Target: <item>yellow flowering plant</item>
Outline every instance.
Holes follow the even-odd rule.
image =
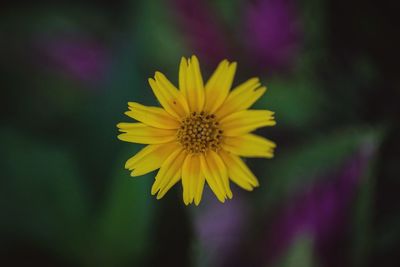
[[[201,200],[205,181],[221,203],[233,197],[230,187],[230,180],[242,188],[251,191],[260,184],[257,179],[240,157],[253,157],[272,158],[275,143],[263,137],[250,133],[258,128],[275,125],[274,112],[266,110],[259,110],[249,109],[266,91],[266,87],[262,86],[258,78],[252,78],[231,90],[237,64],[223,60],[218,66],[208,81],[204,85],[198,59],[195,55],[190,58],[181,58],[179,70],[179,90],[162,73],[156,72],[154,78],[149,78],[149,84],[161,107],[145,106],[135,102],[129,102],[129,110],[125,114],[138,122],[124,122],[116,125],[122,133],[117,136],[123,141],[148,145],[126,162],[125,167],[131,171],[131,176],[140,176],[155,170],[159,169],[151,190],[152,195],[157,194],[157,199],[162,198],[172,186],[181,180],[183,188],[183,200],[186,205],[194,203],[198,205]]]

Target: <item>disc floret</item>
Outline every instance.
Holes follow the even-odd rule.
[[[179,129],[177,134],[177,138],[186,151],[192,154],[196,154],[203,153],[210,149],[214,151],[219,151],[220,147],[222,136],[223,131],[219,127],[219,123],[216,118],[215,114],[209,114],[203,111],[201,112],[193,112],[187,117],[181,121],[181,125]]]

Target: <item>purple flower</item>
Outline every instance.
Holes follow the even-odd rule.
[[[206,5],[205,1],[191,0],[171,0],[174,5],[175,15],[184,33],[187,38],[188,44],[193,50],[193,53],[196,54],[203,59],[209,64],[216,64],[222,59],[228,57],[228,48],[227,43],[223,35],[223,28],[216,15],[212,13],[210,8]]]
[[[338,250],[336,246],[345,236],[347,229],[351,203],[354,198],[356,189],[361,182],[361,178],[372,155],[370,149],[363,149],[347,161],[341,169],[329,175],[320,182],[291,199],[278,213],[268,229],[273,229],[267,232],[264,240],[263,251],[267,252],[267,256],[262,260],[268,263],[274,262],[288,249],[295,239],[304,234],[312,238],[315,246],[315,251],[325,266],[340,266],[341,264],[334,264],[335,260],[340,260],[333,253]]]
[[[267,0],[243,1],[239,14],[235,20],[237,25],[224,25],[210,7],[204,1],[188,0],[171,0],[174,4],[174,16],[178,19],[178,23],[181,27],[193,52],[210,63],[214,63],[233,54],[235,59],[242,58],[241,62],[247,61],[248,67],[261,69],[262,71],[275,72],[288,71],[294,64],[300,48],[301,40],[301,28],[297,9],[294,0]],[[228,35],[229,31],[235,34]]]
[[[229,256],[240,243],[245,232],[243,230],[247,221],[249,211],[243,199],[237,196],[223,204],[219,203],[209,191],[206,191],[203,199],[204,207],[195,217],[195,233],[197,234],[200,245],[205,251],[208,256],[206,266],[217,266],[221,264],[225,258],[229,258]]]
[[[61,35],[53,37],[48,36],[40,38],[40,41],[36,43],[40,54],[50,68],[55,69],[68,77],[80,81],[95,84],[102,80],[106,72],[109,61],[109,57],[105,46],[100,42],[91,37],[75,34],[71,35]]]
[[[329,172],[321,178],[312,186],[300,191],[280,206],[262,222],[261,232],[257,231],[256,227],[248,228],[240,237],[244,237],[255,228],[254,236],[247,236],[244,243],[232,249],[229,256],[222,259],[220,266],[238,267],[243,266],[275,266],[279,260],[284,256],[298,238],[306,237],[311,239],[315,258],[321,266],[342,266],[346,256],[343,252],[347,242],[346,238],[349,230],[349,218],[356,191],[363,182],[362,177],[375,151],[373,144],[366,143],[361,146],[359,151],[355,153],[337,169]],[[237,235],[235,231],[231,233]]]
[[[258,0],[254,2],[250,2],[245,12],[245,25],[243,35],[245,49],[251,58],[258,67],[271,71],[280,71],[290,69],[293,65],[300,48],[300,42],[301,32],[299,22],[298,11],[294,1],[290,0]]]

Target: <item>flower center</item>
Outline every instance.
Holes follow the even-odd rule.
[[[209,114],[203,111],[199,113],[195,112],[191,113],[188,117],[182,120],[181,125],[177,133],[177,138],[186,151],[193,154],[203,153],[210,149],[216,151],[220,148],[220,145],[223,131],[219,128],[219,124],[214,114]]]

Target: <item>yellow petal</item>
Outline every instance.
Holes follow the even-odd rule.
[[[222,186],[228,198],[232,199],[232,192],[230,188],[228,174],[227,168],[225,164],[219,155],[215,152],[211,150],[207,152],[207,158],[209,165],[213,171],[217,174],[219,178],[217,182],[221,181],[222,182]]]
[[[184,203],[187,205],[193,202],[194,199],[196,205],[198,205],[200,201],[204,185],[204,177],[201,172],[200,163],[200,159],[199,155],[188,155],[185,160],[183,164],[182,171],[182,177],[183,195]]]
[[[201,154],[200,157],[200,158],[202,173],[207,181],[207,182],[211,189],[214,193],[220,202],[224,203],[225,201],[225,193],[224,193],[222,188],[219,187],[215,178],[211,173],[210,167],[209,167],[204,155],[205,154]]]
[[[157,200],[161,198],[166,194],[169,189],[179,181],[181,177],[182,163],[185,159],[187,153],[180,148],[176,150],[165,160],[157,174],[155,178],[155,181],[152,187],[151,192],[154,196],[158,191]]]
[[[273,158],[273,151],[276,146],[274,142],[263,137],[252,134],[246,134],[239,136],[231,137],[227,136],[223,138],[222,148],[228,151],[239,156],[248,157],[258,157]]]
[[[217,111],[215,114],[217,118],[221,119],[227,115],[232,114],[230,113],[236,112],[247,109],[253,105],[266,91],[266,87],[260,87],[259,78],[252,78],[233,89],[223,104]]]
[[[276,123],[274,119],[274,112],[269,111],[265,110],[243,110],[229,115],[224,118],[220,121],[220,124],[225,136],[236,136],[244,134],[252,131],[258,128],[275,125]]]
[[[171,153],[179,148],[179,144],[175,142],[170,143],[154,145],[148,145],[141,150],[135,155],[128,160],[125,165],[125,168],[131,170],[131,176],[140,176],[155,170],[158,169]]]
[[[227,178],[227,173],[226,168],[224,164],[218,155],[213,151],[207,151],[209,152],[200,155],[201,168],[207,182],[219,201],[224,202],[227,196],[230,198],[232,197],[232,193],[229,187],[229,182]]]
[[[147,144],[158,144],[171,142],[176,140],[176,130],[161,129],[148,126],[142,123],[118,123],[117,126],[121,132],[125,132],[117,136],[120,140],[134,143]]]
[[[205,89],[205,111],[210,113],[214,113],[223,103],[227,97],[230,89],[232,85],[236,69],[237,64],[234,62],[230,64],[227,60],[223,60],[219,65],[206,84]]]
[[[149,83],[155,95],[160,103],[167,112],[172,116],[179,120],[185,117],[189,112],[188,106],[186,101],[184,97],[180,91],[178,91],[176,87],[160,72],[156,72],[155,79],[149,79]]]
[[[219,153],[225,164],[230,167],[228,169],[228,174],[231,180],[241,187],[249,191],[253,190],[253,188],[259,186],[259,183],[257,179],[242,160],[237,156],[223,150],[220,150]]]
[[[163,109],[158,107],[145,106],[135,102],[129,102],[129,107],[130,111],[125,112],[126,115],[149,126],[164,129],[179,129],[180,123],[177,119],[173,117]]]
[[[205,178],[201,171],[200,172],[201,175],[200,175],[198,180],[196,181],[195,188],[195,195],[194,202],[196,206],[199,205],[199,204],[201,200],[204,186],[205,182]],[[200,170],[200,159],[198,156],[197,162],[198,163],[196,163]]]
[[[179,69],[179,88],[181,92],[185,95],[187,90],[186,86],[187,82],[186,83],[187,77],[187,73],[188,65],[187,61],[185,57],[182,57],[180,62]]]
[[[188,155],[185,160],[182,167],[182,178],[183,196],[183,200],[185,204],[186,205],[190,204],[192,198],[190,194],[190,183],[191,175],[190,177],[191,171],[191,155]]]
[[[205,97],[203,81],[199,63],[196,56],[192,56],[191,59],[186,60],[185,57],[181,59],[179,74],[179,85],[180,89],[185,97],[189,106],[190,111],[195,111],[197,112],[202,111],[204,105]]]

